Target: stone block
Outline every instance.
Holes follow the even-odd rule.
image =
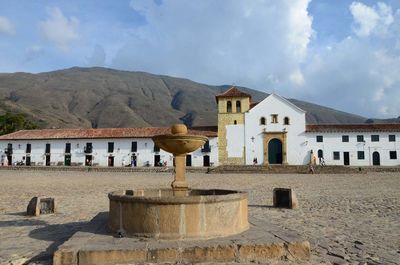
[[[298,208],[298,201],[295,193],[292,189],[288,188],[274,188],[273,191],[273,206],[279,208],[283,208],[294,209]]]
[[[300,242],[289,242],[287,246],[287,250],[289,253],[288,258],[290,261],[292,257],[295,260],[300,260],[305,261],[309,259],[311,250],[310,243],[307,241],[304,241]]]
[[[38,216],[41,214],[46,214],[55,213],[56,211],[56,203],[54,198],[43,198],[34,196],[30,201],[27,207],[27,215],[34,216]]]

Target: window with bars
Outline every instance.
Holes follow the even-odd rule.
[[[108,153],[113,153],[114,151],[114,142],[108,142]]]
[[[45,153],[48,154],[50,153],[51,145],[50,144],[46,144],[45,149]]]
[[[132,142],[131,145],[131,152],[137,152],[137,142],[135,141],[136,142]]]
[[[27,144],[26,147],[26,153],[31,153],[31,144]]]
[[[371,142],[379,142],[379,135],[371,135]]]
[[[336,160],[340,160],[340,152],[336,151],[334,152],[333,153],[333,159]]]
[[[71,153],[71,144],[70,143],[66,143],[65,148],[65,153]]]

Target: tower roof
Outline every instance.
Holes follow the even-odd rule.
[[[223,93],[216,95],[216,99],[223,98],[240,97],[247,97],[251,98],[251,95],[241,91],[234,86],[232,86],[232,87]]]

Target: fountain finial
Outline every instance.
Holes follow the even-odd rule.
[[[183,135],[187,134],[188,131],[186,126],[183,124],[176,124],[171,127],[171,133],[174,135]]]

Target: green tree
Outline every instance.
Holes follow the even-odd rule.
[[[35,124],[35,123],[28,119],[26,115],[22,114],[15,114],[8,112],[6,114],[2,115],[0,115],[0,135],[2,135],[25,129],[35,129],[39,127]]]

